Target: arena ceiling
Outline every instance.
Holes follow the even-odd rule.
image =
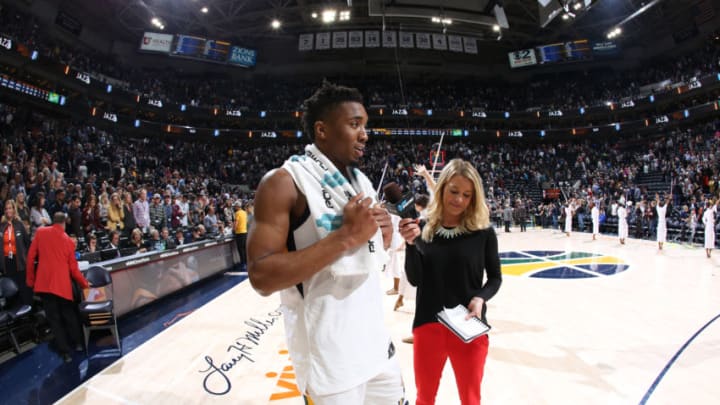
[[[623,41],[640,42],[671,33],[692,23],[696,0],[129,0],[65,0],[60,6],[82,21],[100,25],[106,34],[132,42],[138,41],[144,31],[160,31],[150,23],[151,17],[158,17],[164,25],[164,32],[190,34],[262,47],[264,41],[286,40],[296,42],[300,33],[327,30],[374,29],[416,30],[473,36],[509,51],[558,41],[585,38],[602,39],[611,28],[645,5],[653,5],[646,12],[623,24]],[[559,15],[546,25],[541,17],[540,6],[549,2],[566,4],[575,17],[564,20]],[[350,20],[329,24],[323,23],[320,16],[313,18],[313,13],[320,13],[327,8],[352,11]],[[430,20],[434,16],[453,19],[452,24],[434,23]],[[500,35],[491,28],[498,20],[503,27]],[[270,22],[276,18],[282,22],[280,29],[273,29]],[[574,10],[574,3],[582,3],[584,7]],[[498,18],[498,6],[502,11],[503,17]],[[206,14],[201,10],[207,6]]]

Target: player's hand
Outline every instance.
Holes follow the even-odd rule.
[[[385,249],[389,248],[392,238],[393,230],[392,225],[392,221],[389,213],[382,203],[381,205],[376,205],[371,208],[370,207],[371,213],[381,230]]]
[[[371,198],[366,198],[362,192],[350,199],[343,209],[343,227],[346,227],[348,233],[351,237],[353,241],[352,246],[358,246],[368,241],[377,231],[379,226],[370,207],[373,202]]]

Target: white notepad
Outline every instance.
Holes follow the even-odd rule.
[[[483,322],[477,317],[473,317],[469,319],[465,319],[469,311],[464,305],[459,305],[453,308],[445,308],[437,314],[438,321],[447,327],[462,340],[467,343],[489,332],[491,327]]]

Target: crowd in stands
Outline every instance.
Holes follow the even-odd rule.
[[[346,85],[359,88],[366,96],[368,104],[391,108],[402,107],[458,110],[475,108],[490,111],[517,111],[541,109],[572,109],[601,105],[610,100],[617,101],[625,98],[646,95],[653,90],[643,90],[644,86],[661,83],[666,86],[718,71],[720,43],[717,32],[707,36],[702,46],[688,54],[673,58],[663,58],[643,64],[643,68],[632,71],[590,70],[552,74],[534,78],[529,85],[465,78],[456,80],[433,77],[398,79],[390,79],[343,76],[331,78]],[[318,84],[316,78],[311,81],[300,79],[235,80],[216,73],[217,79],[212,79],[205,75],[190,75],[165,68],[161,71],[133,66],[118,60],[115,55],[105,55],[93,50],[65,44],[44,34],[37,19],[7,6],[0,8],[0,32],[26,44],[29,49],[38,50],[41,56],[72,67],[76,70],[115,79],[127,90],[165,101],[208,107],[262,109],[272,111],[293,111],[299,109],[309,90]]]
[[[68,227],[84,248],[93,237],[104,249],[117,231],[125,244],[133,240],[133,229],[141,230],[134,243],[136,251],[160,245],[146,240],[176,238],[180,228],[186,241],[205,233],[215,234],[232,223],[232,206],[237,201],[246,207],[262,175],[291,155],[301,152],[301,144],[234,145],[138,138],[105,131],[85,123],[60,122],[12,105],[0,105],[0,164],[0,201],[14,200],[30,231],[47,224],[56,210],[68,212],[71,223]],[[506,206],[518,206],[539,224],[555,226],[561,217],[561,202],[574,197],[581,202],[575,214],[582,229],[588,201],[599,201],[612,218],[612,204],[622,198],[642,207],[652,205],[656,191],[672,200],[671,220],[684,221],[707,198],[718,198],[718,122],[710,122],[688,129],[661,130],[656,136],[625,138],[610,141],[582,139],[576,142],[525,144],[506,142],[479,144],[455,141],[444,144],[445,161],[459,156],[474,163],[486,183],[488,199],[497,218]],[[442,109],[526,110],[536,108],[576,108],[639,95],[643,86],[664,81],[675,83],[718,70],[718,40],[711,34],[700,48],[685,56],[661,60],[635,71],[588,71],[536,78],[527,85],[487,83],[474,79],[445,80],[408,78],[402,86],[393,79],[342,77],[342,84],[361,88],[368,105],[399,106]],[[45,35],[38,20],[5,5],[0,8],[0,32],[40,52],[41,56],[96,75],[103,75],[125,83],[125,89],[168,101],[187,102],[197,106],[249,107],[266,106],[268,110],[297,110],[315,84],[301,79],[241,81],[225,78],[210,80],[166,69],[161,72],[126,65],[111,56],[65,44]],[[377,182],[388,164],[384,182],[395,181],[412,192],[423,192],[423,184],[413,173],[412,164],[426,162],[434,140],[374,141],[368,147],[364,170]],[[137,203],[148,206],[148,218],[138,218]],[[560,190],[560,199],[542,198],[547,190]],[[653,183],[645,181],[650,174],[660,175]],[[651,230],[636,235],[650,237]],[[183,217],[178,220],[175,206]]]
[[[95,242],[102,250],[110,246],[126,249],[123,253],[166,248],[185,242],[231,232],[235,203],[251,211],[252,193],[263,175],[292,155],[301,153],[303,145],[296,143],[226,145],[177,140],[173,141],[122,136],[87,125],[63,123],[23,109],[0,104],[0,201],[14,200],[19,214],[32,234],[37,227],[47,225],[55,212],[64,211],[70,216],[67,231],[77,237],[79,249],[86,250]],[[563,202],[574,197],[580,202],[575,214],[578,229],[589,229],[589,202],[598,202],[605,218],[612,219],[618,200],[632,201],[639,210],[654,203],[656,193],[671,201],[670,220],[684,223],[703,206],[705,199],[718,199],[720,120],[685,129],[668,129],[657,134],[603,140],[586,138],[571,142],[521,143],[511,141],[478,144],[456,139],[443,143],[444,162],[459,156],[473,163],[482,176],[493,215],[498,219],[506,207],[517,208],[538,225],[557,227],[561,219]],[[412,193],[427,193],[427,187],[414,172],[413,165],[419,163],[431,168],[430,151],[438,146],[426,138],[395,140],[374,137],[368,145],[362,168],[375,183],[394,181]],[[653,228],[649,218],[636,237],[652,237]],[[553,190],[559,192],[555,198],[549,194]]]
[[[241,188],[238,184],[256,184],[267,161],[261,161],[259,150],[249,149],[230,153],[224,147],[186,142],[166,143],[118,136],[86,125],[60,125],[57,121],[20,109],[20,120],[17,115],[18,109],[0,104],[0,134],[0,202],[14,201],[19,216],[32,235],[38,227],[49,225],[55,212],[62,211],[68,215],[67,233],[77,238],[79,253],[91,253],[111,247],[117,249],[117,255],[163,249],[209,237],[232,236],[234,212],[235,207],[252,212],[249,189]],[[275,153],[283,153],[285,148],[278,148]]]

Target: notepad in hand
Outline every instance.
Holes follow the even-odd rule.
[[[437,314],[438,321],[449,329],[454,333],[462,340],[467,343],[489,332],[490,327],[477,317],[473,317],[469,319],[465,319],[469,311],[464,305],[459,305],[453,308],[445,308]]]

